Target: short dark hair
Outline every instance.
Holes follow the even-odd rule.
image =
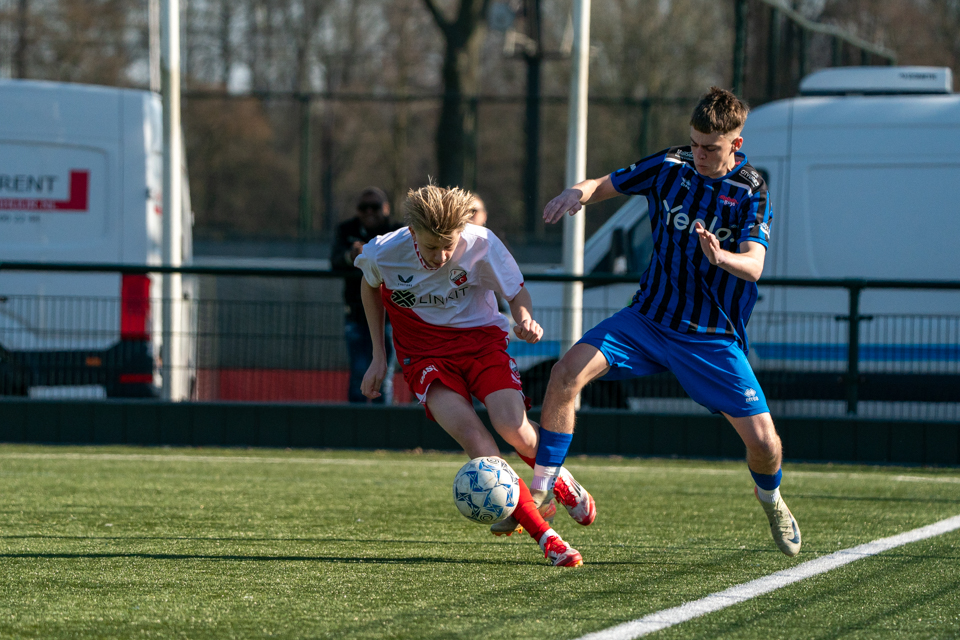
[[[374,186],[370,186],[363,189],[358,197],[357,204],[364,201],[367,197],[373,196],[378,200],[381,205],[388,203],[388,198],[386,192],[381,188]]]
[[[695,130],[705,134],[718,133],[725,134],[742,129],[749,111],[747,104],[731,92],[715,86],[703,96],[694,109],[690,123]]]

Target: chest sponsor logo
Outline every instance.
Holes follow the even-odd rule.
[[[411,308],[415,306],[424,306],[443,307],[449,302],[465,298],[470,286],[464,286],[450,292],[447,296],[436,293],[425,293],[419,295],[409,290],[394,290],[390,297],[391,301],[403,308]]]
[[[391,299],[394,303],[403,308],[412,308],[416,303],[416,296],[412,291],[396,290],[391,295]]]
[[[463,285],[467,282],[467,272],[461,269],[452,269],[450,275],[450,279],[454,286],[459,287]]]
[[[668,228],[671,226],[678,231],[684,231],[689,229],[692,236],[695,223],[699,221],[707,230],[716,235],[718,241],[723,242],[731,237],[733,233],[728,227],[715,228],[721,219],[715,215],[709,226],[706,224],[704,219],[700,218],[691,221],[688,215],[682,212],[683,204],[670,208],[665,199],[662,201],[665,217],[665,223]],[[730,226],[736,228],[735,224]]]

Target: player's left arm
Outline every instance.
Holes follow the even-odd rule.
[[[735,239],[737,248],[736,252],[721,249],[719,239],[706,229],[700,221],[694,225],[698,234],[700,246],[710,263],[743,280],[756,283],[762,275],[766,251],[770,238],[770,225],[773,216],[767,187],[760,174],[754,171],[747,171],[745,178],[750,182],[752,189],[747,198],[741,202],[738,208],[739,236]]]
[[[535,343],[539,341],[543,334],[543,328],[532,318],[532,299],[529,292],[525,287],[521,287],[520,290],[514,298],[508,301],[511,313],[515,321],[514,331],[517,336],[528,343]]]
[[[698,221],[694,227],[698,235],[701,248],[710,263],[724,270],[741,279],[757,283],[763,271],[766,249],[762,243],[746,240],[740,243],[738,253],[731,252],[720,248],[719,240]]]

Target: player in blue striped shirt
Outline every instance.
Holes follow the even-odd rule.
[[[575,398],[586,384],[597,379],[614,380],[672,371],[693,399],[729,420],[746,445],[748,466],[756,482],[755,493],[767,515],[776,545],[789,557],[799,553],[801,542],[798,525],[780,496],[781,444],[760,386],[747,359],[748,342],[745,328],[757,298],[757,284],[763,269],[772,216],[766,183],[739,150],[744,142],[740,135],[749,109],[731,92],[715,87],[697,104],[691,118],[690,145],[669,148],[601,178],[586,180],[562,192],[545,206],[544,221],[554,223],[588,205],[622,194],[646,196],[654,243],[653,258],[630,305],[592,329],[554,365],[545,398],[533,488],[535,495],[555,489],[555,477],[569,447],[575,420]],[[582,501],[593,501],[584,491]]]

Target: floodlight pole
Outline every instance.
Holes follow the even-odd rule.
[[[180,112],[180,41],[179,0],[161,0],[161,87],[163,110],[163,232],[162,257],[164,266],[182,266],[182,160]],[[179,274],[167,274],[162,277],[162,346],[161,351],[163,384],[162,397],[168,400],[176,398],[173,384],[174,360],[179,354],[175,344],[179,337],[176,332],[182,301],[182,288]]]
[[[590,18],[590,0],[574,0],[572,9],[574,37],[571,59],[571,73],[566,168],[566,185],[571,186],[586,179],[586,145]],[[571,348],[582,335],[582,307],[583,285],[578,281],[563,284],[563,334],[561,338],[561,355]],[[563,265],[565,274],[583,275],[583,259],[585,220],[585,210],[573,216],[565,215],[563,226]]]

